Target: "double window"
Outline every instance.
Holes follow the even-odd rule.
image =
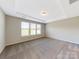
[[[21,22],[21,36],[26,36],[33,35],[37,35],[41,34],[41,24],[32,23],[26,22]]]

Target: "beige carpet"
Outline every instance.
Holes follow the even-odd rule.
[[[79,59],[79,45],[65,42],[57,40],[45,38],[42,38],[40,39],[28,42],[26,42],[14,45],[6,47],[4,51],[3,50],[2,54],[0,54],[0,59]]]

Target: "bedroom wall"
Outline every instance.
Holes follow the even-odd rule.
[[[27,41],[38,38],[46,36],[45,35],[45,31],[44,33],[45,29],[45,24],[40,23],[43,25],[42,26],[42,35],[31,36],[27,37],[21,37],[21,23],[22,21],[26,22],[27,21],[37,23],[39,22],[35,22],[33,21],[27,20],[20,18],[10,16],[6,16],[6,28],[7,26],[6,32],[7,30],[6,39],[7,37],[6,41],[6,45],[10,45],[22,42]]]
[[[5,16],[2,10],[0,8],[0,54],[2,52],[5,47]]]
[[[48,23],[46,26],[46,33],[48,37],[53,38],[60,40],[66,41],[79,44],[79,17],[74,17],[72,18],[71,18],[59,21],[53,22]]]

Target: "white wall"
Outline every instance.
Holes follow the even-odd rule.
[[[45,25],[43,23],[42,25],[42,35],[33,36],[25,37],[21,37],[21,23],[22,21],[26,22],[27,21],[32,22],[34,21],[27,20],[21,19],[23,18],[18,18],[10,16],[6,16],[6,28],[7,26],[6,31],[6,45],[9,45],[18,43],[31,40],[34,39],[42,37],[44,37],[45,33],[44,30],[45,32],[45,27],[44,29]],[[37,23],[36,21],[35,23]]]
[[[1,53],[5,46],[5,16],[1,9],[0,10],[0,53]]]
[[[70,4],[69,0],[59,0],[62,7],[63,7],[63,11],[64,10],[67,17],[67,18],[72,17],[79,16],[79,0],[78,0],[75,2],[71,4]],[[74,0],[74,1],[75,1],[76,0]]]
[[[79,17],[76,17],[72,18],[64,20],[53,22],[47,24],[46,27],[46,32],[48,37],[57,39],[70,42],[79,44]]]

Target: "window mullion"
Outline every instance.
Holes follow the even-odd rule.
[[[31,34],[31,23],[29,23],[29,37]]]
[[[36,25],[36,36],[37,34],[37,23]]]

